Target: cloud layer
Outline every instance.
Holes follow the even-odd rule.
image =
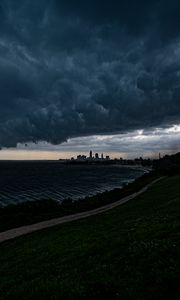
[[[153,0],[149,2],[140,0],[130,1],[112,0],[107,2],[103,1],[64,0],[56,1],[5,0],[0,2],[0,147],[12,147],[19,143],[46,141],[53,144],[59,144],[70,138],[89,135],[117,133],[125,133],[135,130],[169,126],[180,122],[180,2],[176,0],[169,1]]]

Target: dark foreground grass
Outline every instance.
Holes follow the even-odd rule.
[[[180,299],[180,176],[163,179],[152,187],[149,191],[124,205],[109,212],[76,222],[42,231],[0,244],[0,300],[13,299],[23,299],[27,300],[34,299],[118,299],[131,299],[135,300],[160,299]]]

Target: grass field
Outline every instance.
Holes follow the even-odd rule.
[[[42,231],[0,244],[0,299],[22,299],[54,299],[131,299],[135,300],[152,299],[180,299],[180,175],[167,178],[156,184],[144,194],[126,204],[106,213],[76,222]]]

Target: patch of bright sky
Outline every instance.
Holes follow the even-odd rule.
[[[73,138],[59,145],[52,145],[46,142],[31,143],[23,144],[18,144],[16,149],[2,149],[0,152],[0,159],[7,160],[36,160],[34,159],[43,160],[45,159],[52,160],[68,158],[75,157],[79,154],[83,154],[88,155],[90,150],[94,152],[104,153],[104,155],[109,155],[113,158],[127,157],[132,158],[141,156],[146,157],[157,157],[160,151],[162,154],[180,152],[180,125],[175,125],[168,128],[157,128],[153,130],[139,130],[124,134],[106,135],[97,135]]]

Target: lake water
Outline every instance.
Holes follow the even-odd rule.
[[[145,171],[139,168],[113,165],[65,165],[58,162],[6,162],[0,161],[0,206],[27,201],[50,199],[61,201],[69,197],[75,200],[86,196],[91,195],[108,190],[121,187],[125,184],[132,181],[142,175]]]

